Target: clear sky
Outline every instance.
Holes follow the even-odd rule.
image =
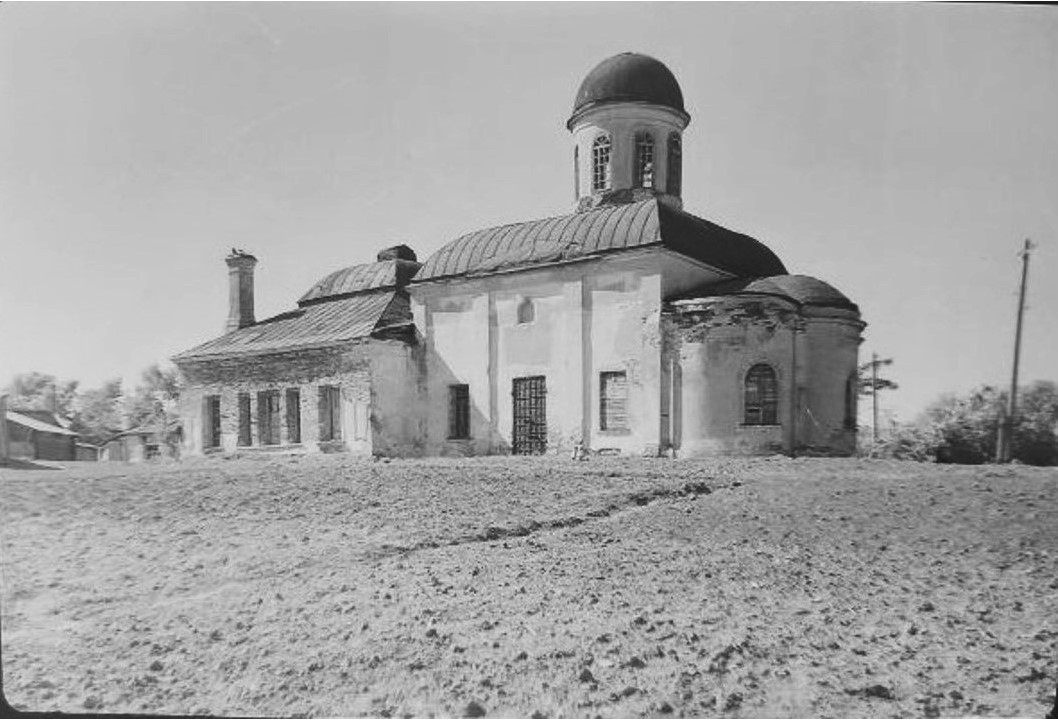
[[[339,267],[370,261],[381,247],[405,241],[423,258],[457,235],[487,226],[567,213],[572,207],[571,141],[565,126],[580,79],[598,62],[621,51],[640,51],[664,61],[678,77],[692,121],[684,137],[684,208],[766,242],[793,271],[826,279],[859,303],[868,324],[860,360],[874,352],[896,359],[889,372],[902,388],[883,397],[885,405],[907,420],[941,393],[1010,380],[1020,245],[1029,236],[1040,245],[1031,259],[1022,380],[1058,379],[1058,14],[1051,7],[932,4],[571,4],[4,3],[0,12],[0,379],[35,369],[92,386],[117,375],[135,382],[141,368],[220,334],[227,312],[226,252],[234,245],[257,254],[257,317],[287,310],[316,280]]]

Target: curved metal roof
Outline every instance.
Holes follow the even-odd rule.
[[[330,297],[386,287],[396,286],[398,282],[397,259],[379,262],[356,265],[344,268],[328,275],[318,282],[298,300],[299,304]]]
[[[779,258],[759,241],[663,204],[652,198],[641,202],[604,206],[570,215],[490,228],[466,234],[442,247],[429,258],[415,277],[415,282],[505,270],[654,245],[660,245],[742,278],[784,274],[786,270]]]
[[[859,312],[858,306],[842,293],[830,284],[811,276],[782,274],[775,276],[734,280],[718,283],[683,294],[682,299],[728,295],[740,295],[757,294],[777,296],[792,300],[798,304],[843,309]]]
[[[581,83],[575,99],[571,122],[582,110],[602,104],[621,102],[646,102],[671,108],[686,116],[682,92],[674,75],[663,63],[647,55],[625,52],[606,59],[593,68]]]

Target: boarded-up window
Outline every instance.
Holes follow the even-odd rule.
[[[776,375],[774,369],[765,364],[757,364],[750,368],[745,378],[744,411],[744,425],[777,425],[777,406],[778,396]]]
[[[238,396],[238,418],[239,424],[238,445],[243,446],[248,446],[252,444],[251,407],[251,399],[249,393],[240,393]]]
[[[600,430],[623,430],[628,428],[627,413],[627,380],[625,371],[617,372],[604,372],[600,374]]]
[[[469,386],[465,384],[449,385],[449,439],[466,439],[470,437],[470,413]]]
[[[205,447],[210,448],[220,447],[221,441],[221,424],[220,397],[216,395],[210,395],[205,398],[205,404],[204,413],[205,417],[204,428],[205,432],[204,437],[204,441]]]
[[[339,387],[333,386],[319,386],[319,440],[324,441],[340,440],[342,436],[341,429],[341,392]]]
[[[300,391],[296,388],[291,388],[286,390],[286,420],[287,442],[292,444],[301,443],[301,423],[300,400]]]
[[[258,423],[259,441],[261,445],[275,445],[280,443],[280,399],[278,390],[271,390],[258,392]]]

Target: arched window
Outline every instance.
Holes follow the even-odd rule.
[[[574,145],[574,198],[579,199],[579,146]]]
[[[603,134],[595,139],[592,150],[592,191],[607,190],[611,188],[611,143],[609,135]]]
[[[845,403],[844,426],[847,429],[857,429],[857,417],[858,378],[854,371],[848,378],[845,389]]]
[[[776,375],[774,369],[766,364],[757,364],[750,368],[745,377],[744,400],[744,425],[776,425],[778,396]]]
[[[645,188],[652,188],[654,184],[654,141],[652,135],[646,132],[636,133],[635,141],[636,149],[635,155],[636,161],[635,186]]]
[[[524,298],[519,305],[517,309],[517,320],[518,324],[523,324],[533,322],[535,318],[535,309],[532,300],[528,298]]]
[[[680,195],[682,184],[682,148],[680,135],[675,132],[669,135],[668,150],[668,160],[666,192],[673,195]]]

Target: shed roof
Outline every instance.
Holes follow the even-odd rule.
[[[787,272],[778,257],[761,242],[650,198],[639,202],[607,205],[569,215],[484,229],[464,235],[445,245],[429,258],[415,277],[415,282],[474,274],[481,274],[649,246],[663,246],[739,277],[776,275]]]
[[[172,357],[174,362],[281,351],[339,343],[369,336],[377,330],[410,319],[410,304],[405,294],[392,291],[378,291],[303,306],[231,332]]]
[[[78,433],[72,431],[62,427],[48,423],[16,411],[8,410],[6,413],[7,420],[23,427],[40,432],[76,437]]]

